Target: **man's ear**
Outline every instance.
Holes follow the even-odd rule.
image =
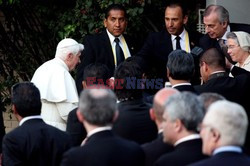
[[[176,119],[175,122],[175,128],[176,132],[178,132],[182,131],[183,125],[180,119]]]
[[[75,56],[71,53],[68,53],[66,57],[66,61],[68,61],[72,59],[72,56]]]
[[[105,28],[107,28],[107,19],[104,19],[103,23]]]
[[[115,111],[113,118],[113,123],[118,119],[119,113],[118,111]]]
[[[224,21],[223,23],[222,21],[223,28],[225,28],[226,29],[228,25],[226,21]]]
[[[18,115],[18,113],[16,109],[16,107],[13,103],[11,110],[12,108],[13,114]]]
[[[155,121],[156,118],[154,112],[153,108],[152,107],[149,111],[150,116],[151,120]]]
[[[87,85],[86,81],[82,81],[82,83],[83,89],[87,89]]]
[[[167,78],[171,77],[170,76],[170,72],[168,67],[167,69],[167,73],[165,74],[167,74]]]
[[[84,116],[82,114],[79,109],[77,109],[76,113],[78,120],[82,123],[84,120]]]
[[[188,20],[188,16],[186,14],[183,19],[183,23],[184,25],[187,24]]]
[[[212,138],[213,142],[217,143],[220,139],[220,135],[219,131],[215,129],[211,129],[212,134]]]

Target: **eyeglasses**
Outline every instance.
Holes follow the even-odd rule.
[[[230,45],[226,47],[229,49],[233,49],[239,47],[239,45]]]

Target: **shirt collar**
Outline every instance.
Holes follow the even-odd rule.
[[[242,153],[242,149],[238,146],[222,146],[224,147],[220,147],[216,149],[213,151],[213,155],[223,152],[233,152]]]
[[[227,41],[227,40],[226,36],[229,31],[230,33],[230,26],[228,24],[227,29],[223,36],[221,37],[223,38],[219,38],[224,40]],[[217,40],[219,40],[218,38]]]
[[[213,74],[220,73],[224,73],[226,71],[214,71],[216,72],[212,72],[211,75]]]
[[[158,132],[158,134],[163,133],[163,129],[159,129]]]
[[[187,85],[191,85],[191,83],[178,83],[180,84],[176,84],[171,87],[174,88],[178,86]]]
[[[113,43],[115,39],[115,38],[119,38],[120,42],[122,38],[122,35],[121,35],[118,37],[113,36],[106,28],[107,33],[111,43]]]
[[[36,116],[30,116],[22,118],[23,119],[19,122],[19,126],[20,126],[26,121],[33,119],[41,119],[43,118],[39,115],[34,115]]]
[[[107,126],[103,127],[99,127],[92,130],[87,134],[87,137],[89,137],[96,133],[107,130],[111,130],[111,126]]]
[[[181,143],[184,142],[195,139],[200,139],[201,138],[199,134],[191,134],[191,135],[184,137],[175,142],[174,146],[176,146]]]
[[[181,39],[182,40],[184,40],[185,34],[186,32],[185,27],[182,32],[179,36]],[[174,41],[177,36],[175,35],[171,35],[171,40]]]

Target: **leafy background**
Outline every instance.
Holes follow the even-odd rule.
[[[129,23],[126,32],[132,36],[142,44],[149,32],[156,31],[160,31],[164,26],[164,14],[165,6],[168,0],[93,0],[0,0],[0,87],[1,109],[5,111],[5,106],[10,104],[10,89],[13,84],[22,81],[29,81],[37,68],[46,61],[54,57],[55,49],[58,42],[65,37],[69,37],[73,38],[79,42],[83,42],[85,35],[99,33],[103,28],[104,12],[107,6],[113,3],[119,3],[124,5],[127,10]],[[195,29],[197,21],[197,9],[205,6],[205,0],[184,0],[189,10],[189,22],[188,26]]]

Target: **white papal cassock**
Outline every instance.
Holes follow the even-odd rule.
[[[66,125],[67,119],[69,112],[78,106],[78,102],[79,100],[74,79],[72,77],[69,72],[69,68],[67,66],[64,61],[57,57],[46,62],[38,68],[35,72],[31,81],[37,86],[40,91],[42,104],[42,108],[41,115],[43,119],[46,123],[56,127],[64,131],[66,130]]]

